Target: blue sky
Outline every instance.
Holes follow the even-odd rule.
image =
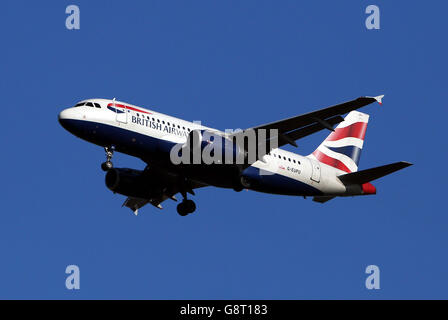
[[[422,3],[381,1],[281,1],[2,1],[1,12],[0,89],[4,115],[1,127],[2,156],[0,234],[0,298],[117,299],[337,299],[448,298],[447,217],[445,205],[446,116],[447,45],[445,40],[447,3],[439,0]],[[323,205],[299,198],[211,188],[199,189],[195,198],[199,210],[192,216],[179,217],[174,204],[167,202],[162,212],[146,206],[137,218],[121,205],[125,197],[112,194],[104,185],[104,174],[100,169],[104,150],[72,136],[57,123],[57,113],[84,98],[114,98],[217,128],[243,128],[292,116],[361,96],[385,94],[383,107],[375,104],[361,110],[371,115],[359,168],[363,169],[405,159],[416,165],[376,182],[377,196],[333,200]],[[76,263],[81,269],[81,290],[69,292],[65,287],[65,266]],[[364,285],[366,265],[377,264],[381,271],[381,290],[367,290]],[[381,11],[381,30],[366,30],[364,9],[370,4],[377,4]],[[65,29],[65,7],[70,4],[77,4],[81,11],[81,30]],[[295,152],[308,155],[328,133],[322,132],[299,141]],[[115,166],[143,168],[143,162],[118,153],[114,158]]]

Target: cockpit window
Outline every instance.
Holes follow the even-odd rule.
[[[85,102],[79,102],[81,103],[77,103],[74,107],[87,106],[92,107],[101,108],[100,104],[99,103]]]

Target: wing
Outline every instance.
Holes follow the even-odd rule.
[[[138,210],[149,202],[149,200],[145,199],[130,197],[128,197],[125,201],[122,206],[125,206],[129,208],[133,211],[135,215],[138,215]]]
[[[194,189],[206,186],[205,184],[202,184],[192,180],[183,180],[179,183],[180,177],[174,174],[166,172],[161,168],[150,167],[148,165],[145,169],[145,176],[148,181],[158,181],[158,185],[161,192],[147,199],[132,197],[128,197],[122,205],[129,208],[137,215],[139,209],[149,203],[159,209],[163,209],[161,203],[168,199],[175,201],[177,201],[175,194],[179,193],[187,193],[194,194]]]
[[[277,129],[279,134],[275,137],[270,137],[269,139],[277,138],[278,142],[277,148],[287,144],[290,144],[297,147],[295,141],[299,139],[324,129],[333,130],[334,125],[343,121],[342,115],[377,101],[381,104],[384,95],[375,97],[360,97],[356,99],[305,114],[285,119],[250,128],[244,131],[235,133],[229,136],[236,136],[243,133],[247,130],[253,130],[257,132],[261,129],[269,130],[270,129]],[[266,153],[269,153],[271,149],[267,148]]]
[[[162,202],[168,199],[173,199],[171,200],[177,201],[176,197],[172,194],[168,193],[169,194],[165,193],[159,197],[148,199],[138,198],[132,197],[128,197],[125,201],[122,206],[128,207],[129,208],[133,211],[135,215],[138,215],[138,210],[142,207],[149,203],[158,208],[159,209],[163,209],[162,205],[161,204]]]

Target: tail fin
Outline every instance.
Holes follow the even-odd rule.
[[[358,169],[358,165],[369,118],[369,115],[356,111],[351,111],[344,119],[310,156],[325,164],[347,172],[356,172]]]

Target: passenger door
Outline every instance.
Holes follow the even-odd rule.
[[[116,111],[116,120],[117,122],[126,124],[127,123],[128,111],[124,105],[114,103],[114,105],[113,105]]]
[[[316,182],[320,182],[321,171],[321,167],[319,162],[312,159],[310,159],[311,164],[312,168],[311,180],[315,181]]]

